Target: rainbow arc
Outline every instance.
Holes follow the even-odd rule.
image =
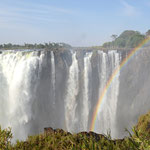
[[[130,51],[131,52],[127,55],[128,56],[124,58],[120,64],[113,72],[106,84],[98,100],[94,110],[91,123],[90,127],[90,131],[93,131],[95,127],[96,120],[98,115],[99,110],[101,109],[101,105],[106,94],[107,94],[108,90],[112,83],[115,78],[119,72],[119,70],[120,72],[123,68],[134,55],[141,50],[142,47],[150,41],[150,37],[147,38],[140,43],[137,47]]]

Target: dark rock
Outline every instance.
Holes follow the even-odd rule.
[[[90,131],[91,132],[81,132],[76,135],[83,135],[89,138],[92,137],[93,138],[97,141],[101,140],[103,138],[108,140],[104,135],[98,134],[94,132]]]
[[[50,127],[45,127],[44,129],[44,133],[47,134],[58,134],[58,133],[62,135],[73,135],[69,132],[65,132],[64,130],[60,129],[54,129]]]
[[[52,129],[54,128],[49,127],[45,127],[47,128],[44,128],[44,133],[47,133],[45,134],[50,133],[54,133],[56,131]]]

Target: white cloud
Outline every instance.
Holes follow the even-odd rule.
[[[64,21],[60,19],[60,20],[54,18],[50,16],[46,16],[48,15],[44,16],[39,14],[33,15],[28,15],[20,13],[8,11],[6,10],[2,10],[1,8],[0,13],[0,22],[8,22],[9,24],[14,22],[18,23],[21,22],[19,23],[23,22],[26,23],[24,22],[28,23],[36,21],[40,21],[50,23],[55,23],[53,22],[58,23],[62,22]]]
[[[37,42],[42,42],[52,40],[59,38],[55,36],[53,29],[55,30],[54,25],[68,24],[69,19],[68,21],[66,18],[60,16],[65,15],[71,15],[74,13],[73,12],[67,9],[50,6],[42,5],[38,4],[32,5],[27,6],[27,4],[25,5],[20,5],[20,7],[17,5],[13,6],[7,5],[0,5],[0,32],[1,34],[0,43],[5,43],[9,42],[13,43],[30,42],[28,43]]]
[[[121,2],[123,6],[123,15],[131,17],[133,16],[133,17],[141,15],[140,14],[140,12],[135,8],[137,7],[135,7],[123,0],[121,0]]]
[[[1,4],[0,8],[5,8],[15,12],[30,13],[46,14],[53,13],[68,14],[69,16],[69,14],[71,15],[76,13],[72,10],[65,8],[58,7],[50,5],[40,4],[32,3],[29,5],[28,3],[20,2],[22,3],[16,3],[20,5],[13,6],[15,5],[11,6],[5,5],[2,6]]]
[[[16,23],[21,24],[28,24],[37,22],[40,23],[66,23],[67,21],[63,19],[60,18],[60,17],[56,17],[56,13],[59,16],[59,12],[61,16],[62,13],[66,13],[71,14],[71,11],[65,9],[48,6],[42,5],[38,5],[39,4],[32,6],[32,5],[29,7],[24,6],[24,8],[4,6],[0,6],[0,22],[2,26],[2,23],[5,24],[7,23],[10,27],[14,24]]]

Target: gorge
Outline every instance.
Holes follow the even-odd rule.
[[[67,49],[62,51],[44,50],[5,50],[0,52],[0,123],[2,128],[11,127],[15,139],[20,139],[24,140],[27,136],[42,132],[45,127],[61,128],[67,131],[74,133],[82,131],[89,131],[94,110],[98,100],[103,91],[104,88],[115,69],[119,66],[123,59],[128,55],[129,51],[121,50],[109,50],[105,51],[97,50],[85,50]],[[112,138],[121,138],[126,135],[125,128],[130,128],[137,123],[137,120],[140,115],[147,112],[150,108],[149,98],[150,94],[149,90],[150,86],[150,57],[149,48],[141,48],[139,52],[134,55],[122,69],[118,72],[107,91],[104,97],[96,119],[94,132],[106,134],[110,129]]]

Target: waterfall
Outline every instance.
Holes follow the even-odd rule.
[[[9,126],[12,127],[12,131],[15,137],[20,137],[18,138],[23,139],[27,137],[29,132],[28,128],[26,128],[26,124],[32,119],[32,104],[34,99],[36,88],[36,84],[33,84],[37,81],[38,75],[37,66],[39,65],[40,57],[34,56],[34,52],[27,53],[26,55],[21,55],[23,54],[19,52],[13,53],[7,53],[7,52],[0,55],[0,75],[4,83],[0,85],[4,90],[4,92],[0,94],[3,95],[3,100],[1,97],[0,102],[1,103],[3,103],[1,107],[2,111],[0,115],[0,123],[4,129]],[[31,75],[34,74],[34,76]]]
[[[102,93],[109,79],[115,70],[120,64],[126,53],[121,51],[113,50],[108,51],[90,50],[64,50],[60,51],[40,50],[20,50],[16,51],[2,51],[0,54],[0,124],[3,128],[12,127],[13,136],[17,139],[24,140],[28,135],[37,134],[43,131],[44,127],[62,128],[70,132],[87,131],[91,123],[93,112],[98,100]],[[98,112],[94,132],[106,134],[109,129],[113,138],[122,137],[126,134],[123,131],[125,127],[129,127],[131,123],[135,124],[139,115],[149,110],[149,99],[150,95],[148,90],[149,86],[150,76],[149,78],[150,70],[148,67],[150,63],[147,50],[145,54],[133,58],[122,70],[117,72],[105,94]],[[140,111],[136,110],[140,107]]]
[[[51,51],[51,73],[52,75],[51,79],[52,83],[53,95],[53,104],[55,104],[55,60],[54,53],[55,52]]]
[[[1,81],[0,88],[1,92],[0,97],[0,123],[3,128],[10,126],[12,129],[13,133],[16,138],[23,139],[27,137],[31,131],[34,133],[40,132],[45,126],[50,126],[64,128],[70,132],[83,131],[87,131],[89,126],[90,114],[91,111],[92,97],[91,89],[96,89],[92,84],[92,74],[93,70],[92,65],[92,58],[93,52],[86,52],[85,55],[77,59],[77,51],[71,52],[71,61],[67,68],[65,75],[67,75],[66,81],[61,79],[63,75],[61,71],[56,77],[56,71],[55,56],[53,51],[47,52],[23,52],[20,51],[16,52],[3,52],[0,56],[0,77]],[[101,109],[100,109],[96,125],[96,132],[105,133],[110,128],[114,134],[115,132],[115,126],[117,103],[117,99],[119,91],[119,73],[112,83],[107,94],[105,95]],[[110,76],[114,70],[120,63],[119,54],[115,51],[111,51],[107,53],[98,50],[98,62],[97,64],[99,73],[95,75],[99,77],[99,97],[102,92]],[[61,97],[57,95],[57,105],[54,97],[61,92],[65,86],[63,95]],[[52,119],[56,116],[62,118],[64,117],[65,126],[63,123],[63,119]],[[81,67],[81,59],[83,59],[83,70]],[[56,92],[56,84],[59,86]],[[63,85],[61,89],[60,83]],[[82,90],[78,89],[82,87]],[[83,82],[81,79],[82,76]]]
[[[90,75],[92,70],[91,69],[91,59],[92,53],[87,53],[84,58],[84,85],[83,98],[82,103],[83,101],[82,116],[82,120],[81,120],[83,123],[82,122],[83,126],[82,130],[84,131],[87,131],[88,130],[88,126],[89,112],[90,107],[89,109],[90,102],[89,99],[90,94],[89,93],[89,81],[91,76]]]
[[[111,133],[112,137],[116,137],[116,118],[117,104],[118,100],[119,88],[120,80],[119,82],[120,71],[119,71],[116,76],[114,80],[112,81],[112,85],[110,87],[110,94],[108,98],[109,100],[110,98],[109,104],[109,108],[108,108],[110,112],[111,118],[110,116],[111,122],[111,127],[110,125]],[[112,74],[114,70],[119,66],[120,62],[120,57],[119,53],[117,53],[113,51],[112,50],[109,54],[111,58],[112,72]]]
[[[99,86],[99,94],[98,98],[100,97],[106,84],[107,80],[107,60],[108,62],[107,54],[103,52],[99,51],[98,53],[99,57],[98,56],[99,60],[98,65],[99,81],[100,81]],[[98,132],[102,133],[104,131],[105,133],[104,129],[105,129],[104,119],[105,115],[104,117],[105,114],[102,109],[103,109],[102,106],[106,100],[107,99],[106,95],[105,95],[102,102],[101,107],[101,109],[99,109],[97,120],[96,125],[96,132]]]
[[[110,129],[112,137],[115,137],[116,129],[115,120],[116,122],[116,115],[117,105],[119,90],[119,77],[120,73],[119,71],[117,75],[115,78],[112,82],[111,85],[108,90],[103,99],[101,106],[100,110],[99,108],[98,117],[96,123],[96,132],[104,133],[106,134]],[[100,92],[99,98],[102,93],[104,88],[107,83],[107,82],[114,71],[119,65],[120,63],[120,55],[116,51],[112,51],[107,54],[103,52],[99,52],[99,75],[100,83],[99,94]]]
[[[65,102],[65,117],[66,127],[69,132],[72,132],[76,130],[76,124],[78,120],[77,116],[76,118],[76,112],[77,102],[76,95],[77,97],[79,90],[78,92],[79,88],[79,73],[78,62],[76,57],[76,53],[75,51],[72,55],[72,63],[69,69],[68,75],[68,79],[66,89],[67,87],[66,92],[67,90],[66,95],[66,96],[64,100]]]

